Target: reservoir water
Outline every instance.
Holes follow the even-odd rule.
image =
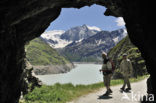
[[[69,72],[67,73],[58,74],[44,75],[37,75],[37,76],[43,83],[48,85],[52,85],[56,83],[60,83],[62,84],[67,83],[71,83],[75,85],[80,84],[91,84],[99,82],[102,82],[103,81],[103,77],[102,73],[99,72],[99,69],[101,69],[101,65],[97,64],[75,64],[76,67]]]

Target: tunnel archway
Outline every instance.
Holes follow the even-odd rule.
[[[0,34],[0,44],[1,57],[0,62],[1,62],[0,66],[1,70],[0,75],[0,102],[3,103],[10,102],[14,103],[18,102],[19,97],[20,95],[23,69],[25,68],[24,58],[25,58],[24,46],[26,42],[31,40],[36,37],[40,36],[49,25],[53,21],[58,17],[62,8],[80,8],[84,6],[89,6],[93,4],[98,4],[107,7],[107,12],[106,10],[105,15],[110,15],[118,17],[123,17],[126,23],[127,30],[130,38],[133,43],[141,50],[142,56],[146,61],[147,69],[150,75],[150,79],[148,81],[148,93],[156,94],[156,86],[154,83],[155,74],[154,74],[156,66],[155,67],[156,58],[156,52],[154,44],[155,44],[155,38],[153,38],[153,33],[155,33],[154,28],[154,21],[153,23],[154,18],[153,14],[148,11],[154,10],[154,6],[147,7],[146,2],[142,1],[122,0],[114,0],[116,1],[110,0],[105,1],[97,0],[85,0],[53,1],[37,0],[29,1],[25,0],[21,1],[20,0],[14,1],[10,1],[4,0],[0,2],[1,7],[0,10],[0,29],[1,27]],[[149,5],[154,3],[153,1]]]

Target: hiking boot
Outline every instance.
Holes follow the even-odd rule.
[[[105,94],[102,95],[105,96],[109,96],[110,92],[108,91],[107,90]]]
[[[131,88],[126,88],[126,92],[127,91],[131,90]]]
[[[121,92],[122,91],[126,90],[124,88],[120,88]]]
[[[110,88],[109,91],[109,93],[112,93],[113,92]]]

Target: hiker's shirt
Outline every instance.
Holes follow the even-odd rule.
[[[110,61],[107,61],[107,63],[104,63],[102,66],[102,70],[104,75],[107,75],[112,73],[112,65]]]
[[[123,76],[131,76],[133,68],[132,65],[131,61],[128,59],[124,60],[126,59],[123,59],[120,64],[120,70]]]

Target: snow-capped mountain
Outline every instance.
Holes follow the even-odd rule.
[[[112,47],[113,47],[121,40],[127,35],[126,29],[118,29],[120,30],[110,31],[101,31],[94,35],[79,42],[73,42],[65,47],[61,52],[67,57],[68,57],[69,60],[79,62],[86,61],[84,62],[89,61],[99,61],[101,59],[101,55],[102,51],[108,52]]]
[[[89,26],[84,24],[84,25],[81,26],[77,26],[70,29],[66,31],[60,30],[47,31],[42,34],[41,36],[51,47],[56,48],[62,48],[73,42],[78,42],[82,41],[82,40],[94,35],[99,32],[101,31],[101,29],[97,27],[93,26]]]
[[[115,43],[116,44],[125,37],[127,36],[127,31],[124,27],[124,29],[119,29],[111,32],[111,37],[112,35],[113,40]]]
[[[103,31],[99,28],[94,26],[83,25],[81,26],[74,27],[66,31],[60,30],[56,30],[44,32],[41,36],[45,42],[46,41],[51,47],[56,48],[62,48],[58,50],[69,59],[72,61],[96,61],[100,59],[101,59],[101,52],[103,51],[107,52],[113,47],[121,40],[127,35],[127,33],[126,29],[120,29],[112,31]]]
[[[88,38],[89,37],[94,35],[100,31],[101,31],[101,29],[97,27],[93,26],[88,26],[84,24],[85,25],[74,27],[68,30],[64,33],[62,34],[60,38],[68,41],[76,41]]]
[[[60,36],[66,31],[60,30],[55,30],[51,31],[48,31],[44,32],[41,36],[51,47],[56,48],[60,48],[64,47],[72,42],[73,41],[69,41],[61,39],[60,40]]]
[[[56,39],[54,38],[58,37],[66,31],[60,30],[54,30],[52,31],[48,31],[44,32],[41,36],[44,38],[50,39],[48,38]]]

